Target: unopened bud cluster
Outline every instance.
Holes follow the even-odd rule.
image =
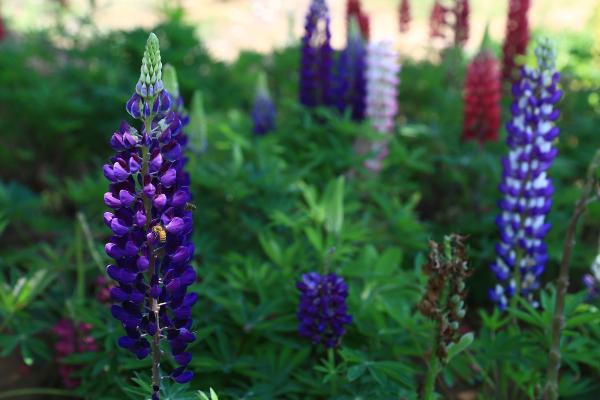
[[[436,322],[437,329],[436,338],[436,355],[442,362],[446,359],[448,346],[452,343],[456,343],[460,338],[459,328],[466,313],[465,303],[466,291],[465,279],[470,275],[468,268],[464,242],[464,238],[458,235],[452,235],[445,237],[443,246],[433,241],[429,243],[430,250],[427,263],[424,267],[424,272],[429,276],[426,291],[418,307],[422,314]]]

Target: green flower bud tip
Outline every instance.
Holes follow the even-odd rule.
[[[158,38],[154,33],[150,33],[143,56],[141,69],[140,72],[140,77],[136,86],[136,91],[142,98],[154,97],[163,90],[162,73],[162,65]]]
[[[207,132],[208,134],[206,118],[202,93],[199,91],[195,91],[192,99],[189,125],[190,143],[192,147],[195,151],[201,152],[205,151],[207,144]]]
[[[269,91],[266,74],[263,70],[259,75],[257,82],[256,93],[261,96],[269,97]]]
[[[466,310],[462,309],[457,312],[457,316],[461,319],[465,317],[466,313]]]
[[[362,38],[362,34],[360,30],[359,24],[356,16],[351,16],[350,19],[348,29],[348,37],[355,38],[359,37]]]
[[[553,70],[556,65],[556,49],[554,43],[550,39],[546,38],[539,39],[539,41],[537,46],[535,50],[535,54],[537,59],[538,65],[541,70]]]
[[[166,64],[164,67],[163,74],[164,78],[163,80],[165,89],[176,99],[180,97],[180,94],[178,80],[176,70],[172,65]]]
[[[450,324],[451,329],[455,331],[459,329],[459,323],[455,321]]]

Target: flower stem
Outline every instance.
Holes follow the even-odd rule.
[[[552,321],[551,342],[547,372],[547,380],[544,392],[544,398],[548,400],[557,400],[559,396],[558,378],[561,362],[560,342],[562,330],[564,326],[564,315],[565,299],[569,282],[569,269],[571,257],[574,247],[576,230],[579,219],[586,209],[589,201],[594,195],[594,185],[596,181],[596,172],[600,164],[600,149],[596,154],[588,170],[586,182],[582,193],[576,204],[574,212],[569,223],[563,249],[563,253],[560,267],[560,271],[556,286],[556,297],[553,317]]]
[[[152,385],[153,399],[158,399],[161,379],[160,374],[160,339],[159,316],[160,307],[156,299],[150,296],[151,279],[155,271],[155,256],[151,244],[148,243],[149,264],[148,273],[148,284],[149,282],[148,297],[150,300],[150,308],[155,315],[156,331],[151,341],[152,377]],[[150,232],[150,226],[152,219],[152,206],[150,197],[143,195],[144,210],[146,217],[146,224],[145,228],[146,232]],[[148,175],[150,152],[148,146],[142,146],[142,166],[141,170],[142,176],[142,185],[143,187],[144,177]],[[145,120],[145,130],[146,134],[150,134],[151,118]]]
[[[423,400],[431,400],[435,399],[435,384],[438,374],[440,370],[440,365],[439,360],[437,354],[437,340],[434,340],[434,343],[429,360],[429,364],[425,380],[423,394]]]

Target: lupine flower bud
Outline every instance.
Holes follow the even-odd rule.
[[[465,82],[464,101],[464,114],[462,140],[477,140],[482,144],[488,141],[497,141],[501,120],[500,102],[501,98],[501,83],[498,63],[491,52],[484,50],[479,53],[468,66]]]
[[[497,218],[496,222],[500,232],[500,241],[496,248],[497,258],[491,268],[500,282],[495,288],[490,290],[490,297],[502,310],[506,307],[510,296],[520,295],[535,306],[534,293],[539,287],[539,277],[542,273],[548,259],[548,251],[544,239],[550,228],[550,223],[546,221],[546,217],[551,208],[554,189],[547,172],[558,151],[553,145],[554,140],[560,134],[555,122],[561,114],[555,106],[562,96],[562,92],[558,87],[560,76],[555,67],[555,51],[549,41],[541,41],[536,50],[538,68],[522,67],[520,80],[513,85],[512,119],[507,125],[509,155],[503,159],[503,176],[499,188],[503,196],[499,203],[500,213]]]
[[[302,275],[302,280],[296,284],[301,294],[297,315],[299,322],[299,332],[301,336],[310,340],[315,344],[331,348],[337,347],[340,343],[342,337],[345,333],[345,325],[352,323],[352,318],[347,312],[346,299],[348,295],[348,288],[343,278],[335,274],[321,275],[315,272]]]
[[[262,136],[275,129],[276,109],[270,96],[267,81],[267,76],[262,72],[258,80],[256,94],[252,111],[252,117],[254,125],[253,128],[253,134]]]
[[[438,38],[444,39],[446,35],[445,30],[447,26],[447,15],[448,9],[441,4],[440,0],[435,0],[430,15],[430,35],[429,33],[431,39]]]
[[[332,81],[333,51],[330,43],[331,39],[329,10],[325,0],[312,0],[306,19],[304,36],[302,40],[302,47],[299,86],[300,103],[308,107],[313,107],[323,105],[333,105]]]
[[[404,33],[409,31],[411,16],[410,4],[409,0],[401,0],[399,8],[399,24],[400,32]]]
[[[399,82],[398,74],[400,70],[400,66],[398,62],[398,56],[391,42],[369,43],[367,54],[367,87],[366,114],[374,128],[380,133],[389,134],[393,131],[395,117],[398,110],[397,99],[397,89]],[[371,153],[375,155],[366,160],[364,164],[367,169],[377,172],[381,170],[383,161],[388,153],[387,140],[368,143],[360,141],[357,145],[357,153],[362,154]]]
[[[203,98],[201,91],[195,91],[192,99],[188,132],[190,141],[189,146],[191,150],[199,154],[205,152],[208,144],[208,131]]]
[[[63,363],[63,359],[73,354],[98,351],[98,347],[94,338],[88,335],[92,329],[92,325],[84,323],[76,324],[72,321],[68,319],[62,319],[52,328],[52,332],[57,336],[57,340],[54,346],[56,353],[59,366],[59,373],[63,382],[63,386],[68,389],[76,388],[80,384],[80,380],[71,375],[80,368],[76,365]]]
[[[600,254],[597,255],[592,264],[590,269],[591,273],[584,275],[583,280],[583,285],[587,288],[589,296],[592,300],[600,296]]]
[[[190,208],[189,176],[184,170],[185,160],[183,153],[187,140],[182,132],[182,104],[180,98],[174,99],[164,87],[162,80],[162,64],[156,35],[150,34],[142,63],[141,75],[134,94],[126,106],[131,115],[142,122],[139,131],[124,122],[109,142],[117,154],[104,167],[104,174],[111,184],[104,198],[106,205],[113,210],[104,214],[104,221],[113,233],[105,247],[106,253],[116,261],[107,267],[107,274],[119,284],[111,290],[111,298],[119,304],[111,307],[112,315],[122,323],[126,334],[119,339],[119,345],[129,350],[142,360],[152,352],[153,366],[153,399],[158,399],[160,380],[158,365],[160,354],[160,340],[167,340],[176,363],[181,366],[171,373],[171,378],[180,383],[190,381],[194,374],[186,368],[192,357],[184,349],[195,339],[191,329],[191,308],[198,298],[195,293],[186,294],[186,288],[196,280],[196,274],[191,264],[195,246],[191,243],[192,219]]]
[[[516,63],[516,57],[522,55],[526,54],[528,44],[530,35],[529,31],[528,14],[531,0],[510,0],[509,4],[507,24],[505,39],[503,46],[503,58],[502,75],[504,80],[513,81],[517,78]]]
[[[437,357],[442,361],[446,359],[448,345],[458,342],[461,336],[460,325],[466,314],[464,300],[466,296],[465,281],[470,274],[467,263],[467,259],[464,242],[464,238],[458,235],[446,236],[442,246],[432,241],[429,244],[428,262],[422,269],[428,277],[427,289],[418,307],[422,314],[436,322],[437,327],[436,340]]]
[[[347,4],[346,13],[346,17],[348,32],[349,33],[353,18],[357,22],[362,36],[365,41],[368,41],[370,37],[370,21],[368,15],[363,11],[361,1],[359,0],[348,0]]]
[[[356,20],[353,17],[346,48],[340,54],[337,65],[335,81],[336,107],[342,112],[350,108],[352,117],[356,121],[363,120],[365,116],[366,84],[366,46],[359,32]]]

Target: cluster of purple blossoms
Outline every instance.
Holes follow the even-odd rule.
[[[490,267],[500,282],[489,293],[490,297],[502,310],[506,308],[510,297],[519,295],[528,300],[532,305],[538,306],[533,297],[535,292],[540,287],[539,279],[548,260],[548,252],[544,239],[550,228],[550,223],[545,219],[552,206],[553,185],[547,173],[558,151],[552,144],[560,132],[555,123],[561,113],[554,107],[563,95],[558,86],[560,75],[555,68],[555,51],[550,42],[544,39],[536,49],[538,68],[522,67],[520,79],[513,86],[514,101],[511,108],[512,118],[506,127],[508,132],[507,142],[509,150],[508,157],[503,158],[503,177],[499,188],[503,196],[499,203],[500,213],[497,218],[496,222],[500,232],[500,241],[496,247],[497,259]]]
[[[321,275],[315,272],[303,275],[297,286],[301,293],[297,315],[299,322],[299,332],[301,336],[310,340],[315,344],[321,344],[328,348],[333,348],[338,346],[345,331],[345,325],[352,323],[352,318],[347,312],[346,299],[348,295],[348,287],[343,278],[335,274]]]
[[[266,75],[263,72],[259,77],[252,111],[253,127],[253,133],[258,136],[262,136],[272,131],[275,127],[275,123],[277,112],[269,92]]]
[[[334,89],[336,106],[341,113],[350,108],[352,119],[358,121],[362,121],[365,115],[367,91],[366,72],[366,44],[361,34],[357,23],[354,17],[351,17],[347,46],[341,53],[338,59],[335,80],[335,85]]]
[[[330,43],[331,39],[329,11],[325,0],[312,0],[305,22],[305,32],[302,41],[302,48],[299,85],[299,91],[300,103],[308,107],[312,107],[324,105],[328,106],[333,105],[332,71],[333,67],[333,50]]]
[[[192,379],[193,373],[186,368],[192,357],[186,350],[187,345],[196,339],[191,330],[191,310],[198,297],[195,293],[186,293],[187,287],[196,281],[196,273],[190,264],[195,249],[191,241],[192,219],[190,208],[189,175],[182,170],[185,162],[183,155],[185,142],[177,101],[164,89],[158,38],[152,33],[148,40],[142,62],[141,75],[134,94],[128,102],[126,108],[129,114],[143,123],[141,132],[123,122],[118,131],[113,134],[110,143],[116,154],[104,168],[104,174],[110,182],[109,190],[104,196],[105,204],[113,210],[104,214],[104,221],[113,233],[105,247],[106,253],[116,261],[107,267],[107,274],[119,284],[110,290],[111,298],[120,304],[111,307],[112,315],[121,322],[126,332],[119,340],[119,345],[133,352],[138,358],[143,359],[151,353],[153,364],[152,378],[153,392],[152,399],[158,399],[161,378],[159,368],[161,339],[167,339],[174,359],[179,366],[170,375],[176,382],[185,383]]]

